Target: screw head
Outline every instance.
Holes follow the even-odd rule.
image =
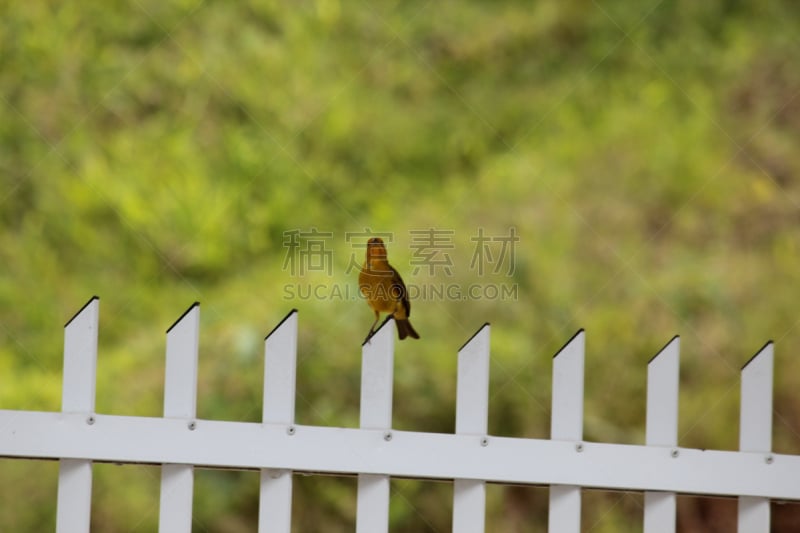
[[[679,450],[677,449],[673,449],[671,452],[671,457],[676,458],[679,456]]]
[[[584,444],[580,442],[575,444],[575,448],[576,452],[580,453],[584,451]]]
[[[392,440],[392,434],[390,431],[386,431],[388,432],[385,432],[384,437],[383,437],[386,442],[387,440],[387,442]]]
[[[195,430],[197,426],[196,421],[193,420],[189,422],[187,426],[189,430],[193,431]]]
[[[296,430],[294,426],[289,426],[286,431],[289,436],[293,436],[295,434]]]
[[[765,463],[769,465],[773,463],[774,461],[774,457],[771,455],[769,455],[765,457]]]
[[[93,425],[96,421],[95,417],[94,415],[90,415],[86,420],[86,423],[89,425]]]
[[[481,438],[480,443],[482,447],[487,447],[489,443],[489,438],[485,436]]]

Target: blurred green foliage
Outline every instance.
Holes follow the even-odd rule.
[[[800,454],[800,400],[796,395],[800,363],[792,352],[800,343],[796,286],[800,286],[800,72],[797,68],[799,3],[767,0],[649,1],[410,1],[346,2],[328,0],[229,2],[211,0],[0,3],[0,373],[0,408],[54,410],[60,409],[61,326],[92,293],[102,297],[96,410],[105,413],[160,416],[163,396],[163,330],[194,300],[202,301],[198,417],[260,421],[263,336],[292,307],[300,309],[297,423],[355,426],[358,421],[360,342],[373,317],[363,302],[339,298],[290,298],[286,286],[357,287],[346,232],[393,231],[390,258],[409,284],[517,285],[517,300],[435,298],[412,301],[412,320],[423,339],[397,344],[394,426],[402,429],[453,432],[456,350],[485,320],[492,323],[490,433],[545,438],[549,432],[550,357],[579,326],[588,330],[585,417],[587,440],[643,443],[646,362],[675,332],[682,335],[680,445],[735,450],[738,436],[738,369],[766,339],[776,339],[775,451]],[[157,526],[159,473],[155,467],[96,465],[93,531],[154,531]],[[0,531],[53,530],[57,464],[4,460],[0,462]],[[257,522],[257,473],[200,471],[196,479],[195,530],[228,532],[253,531]],[[355,513],[355,480],[297,476],[294,501],[295,531],[352,531]],[[392,485],[392,532],[449,531],[452,485],[396,479]],[[490,487],[487,521],[490,531],[545,531],[547,494],[540,488]],[[593,532],[639,531],[642,496],[595,492],[585,497],[583,523]],[[285,231],[332,231],[333,274],[292,272],[286,267]],[[489,235],[506,235],[513,226],[520,236],[512,276],[469,269],[479,227]],[[413,271],[412,229],[452,229],[452,273]],[[736,508],[697,498],[680,498],[679,522],[683,531],[715,531]],[[800,511],[792,505],[775,508],[775,530],[797,530]]]

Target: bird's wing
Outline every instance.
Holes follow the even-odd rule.
[[[406,287],[400,275],[392,266],[388,267],[392,270],[392,287],[393,291],[397,291],[401,296],[400,298],[406,313],[406,317],[410,317],[410,303],[409,301]]]

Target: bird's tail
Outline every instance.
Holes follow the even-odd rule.
[[[411,325],[409,319],[397,319],[396,323],[398,334],[400,340],[404,339],[408,336],[413,337],[411,338],[420,339],[418,334]]]

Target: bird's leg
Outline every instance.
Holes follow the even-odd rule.
[[[364,341],[364,343],[368,343],[373,335],[375,326],[378,323],[380,315],[379,311],[375,310],[375,320],[371,326],[371,327]]]

